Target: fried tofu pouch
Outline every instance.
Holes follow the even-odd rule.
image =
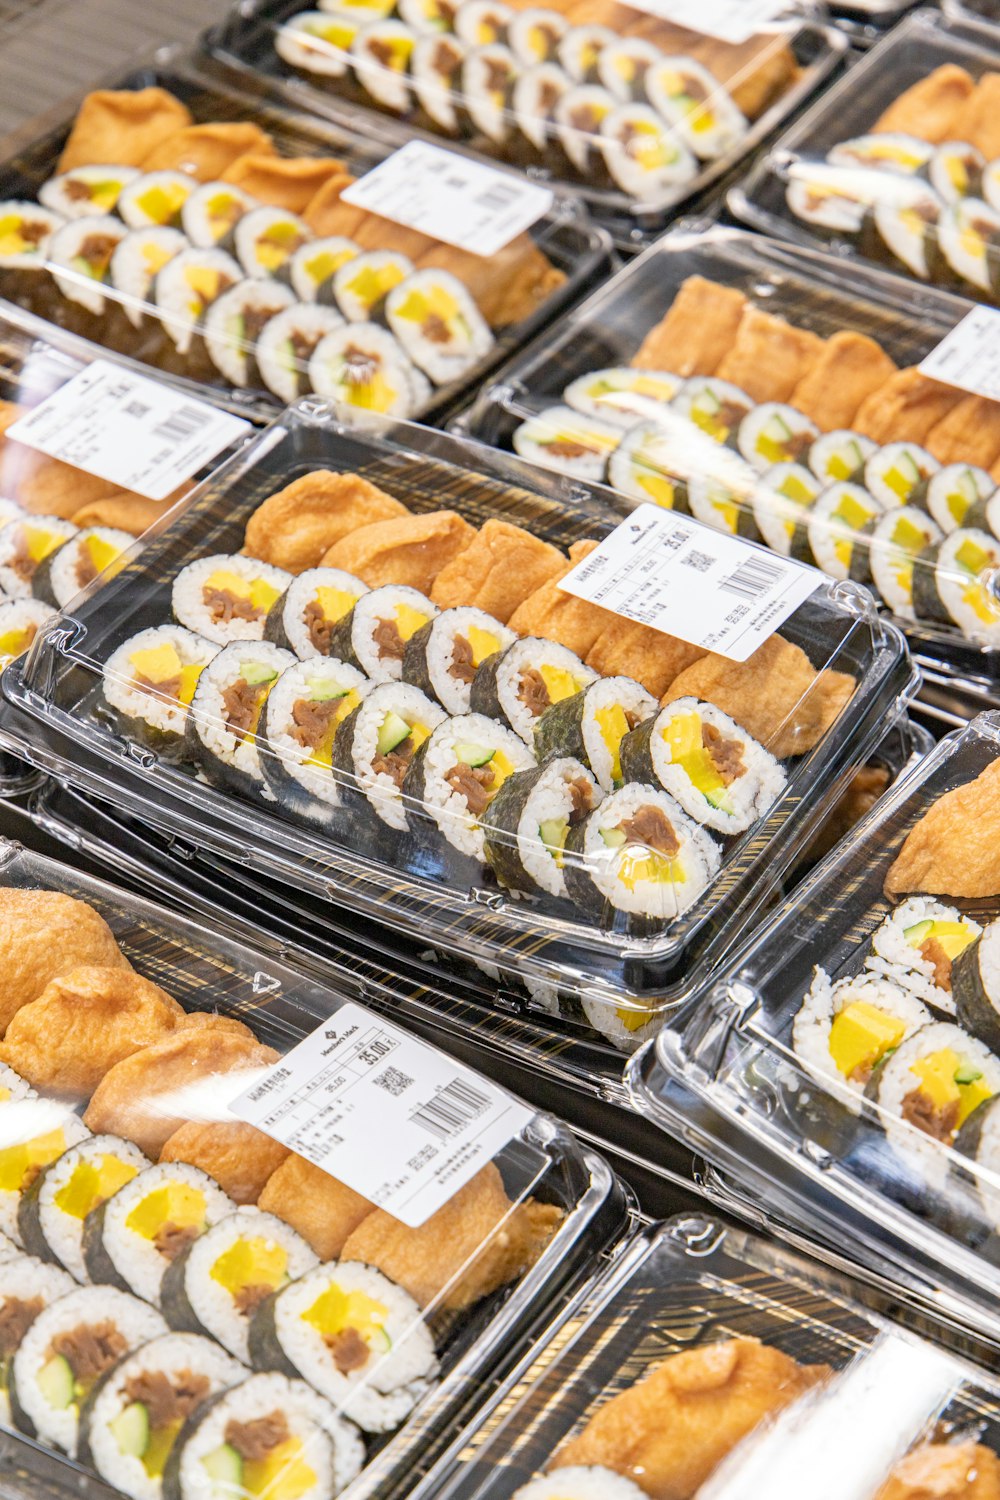
[[[890,1477],[878,1492],[874,1500],[1000,1500],[1000,1461],[991,1449],[970,1439],[961,1442],[925,1444],[915,1449],[897,1464]]]
[[[970,394],[961,399],[927,434],[924,446],[943,465],[960,462],[989,469],[1000,457],[1000,405],[986,398]]]
[[[255,1204],[269,1179],[291,1153],[270,1137],[241,1121],[204,1123],[189,1120],[170,1135],[160,1154],[160,1161],[180,1161],[200,1168],[208,1173],[238,1205]]]
[[[468,546],[437,575],[430,593],[431,600],[443,609],[464,605],[476,605],[506,624],[519,605],[549,580],[566,571],[566,557],[558,549],[512,523],[492,518],[482,526]]]
[[[85,507],[103,501],[111,494],[131,497],[131,492],[120,490],[107,481],[60,460],[50,457],[7,436],[7,430],[31,409],[10,401],[0,401],[0,492],[35,514],[57,515],[70,520]]]
[[[817,360],[803,376],[789,398],[795,407],[813,420],[822,432],[853,428],[856,414],[864,401],[887,382],[897,371],[896,365],[876,341],[862,334],[847,330],[837,332],[827,339]]]
[[[236,185],[263,203],[301,214],[329,182],[343,179],[346,167],[340,160],[328,157],[303,157],[287,158],[251,149],[231,162],[220,175],[220,180]]]
[[[369,1200],[301,1156],[291,1152],[270,1176],[257,1201],[259,1208],[273,1213],[299,1232],[319,1257],[323,1261],[341,1258],[344,1245],[355,1230],[375,1209]]]
[[[409,514],[365,526],[338,540],[323,556],[321,566],[343,569],[359,577],[372,588],[387,584],[409,585],[428,595],[438,574],[470,545],[476,530],[454,511],[441,510],[418,515]]]
[[[525,636],[536,636],[555,641],[567,647],[584,659],[603,631],[607,630],[619,618],[611,612],[562,591],[559,586],[560,580],[598,545],[597,541],[588,540],[576,543],[571,547],[569,560],[560,573],[545,583],[518,606],[507,622],[511,629]]]
[[[94,526],[111,527],[123,530],[137,538],[163,517],[175,502],[173,496],[164,501],[155,501],[127,492],[112,492],[88,503],[73,513],[70,519],[81,529]]]
[[[515,1206],[507,1196],[498,1168],[490,1162],[419,1228],[409,1228],[380,1208],[367,1215],[343,1245],[340,1258],[372,1265],[411,1294],[422,1308],[439,1299],[441,1309],[463,1310],[522,1274],[536,1261],[563,1220],[562,1209],[531,1199]]]
[[[823,353],[823,340],[808,330],[794,327],[786,321],[747,303],[743,312],[735,339],[717,371],[718,377],[736,384],[756,401],[786,401]]]
[[[937,144],[950,140],[969,139],[955,134],[955,128],[959,115],[975,89],[974,81],[966,70],[949,62],[939,67],[904,92],[888,107],[871,128],[873,133],[900,132],[914,135],[921,139]]]
[[[93,1095],[83,1120],[94,1133],[116,1133],[134,1142],[152,1159],[157,1159],[170,1136],[189,1118],[191,1100],[188,1090],[197,1094],[200,1108],[238,1093],[238,1084],[213,1085],[228,1075],[270,1067],[279,1057],[273,1049],[213,1027],[187,1027],[117,1063],[104,1077]]]
[[[161,988],[128,968],[89,965],[78,967],[50,981],[38,998],[23,1006],[12,1019],[0,1048],[0,1058],[39,1090],[58,1097],[78,1101],[89,1098],[109,1070],[135,1052],[168,1036],[184,1017],[183,1007]]]
[[[646,335],[631,363],[634,368],[669,370],[681,376],[714,375],[734,342],[746,305],[746,297],[734,288],[726,287],[699,276],[690,276],[683,282],[668,312]]]
[[[664,704],[689,695],[715,704],[779,759],[805,754],[814,748],[836,721],[852,697],[857,684],[854,676],[828,668],[818,672],[801,649],[777,634],[770,637],[742,664],[712,653],[680,672],[663,697]]]
[[[693,1349],[672,1356],[598,1410],[581,1433],[559,1449],[549,1469],[573,1465],[601,1465],[635,1481],[653,1500],[690,1500],[729,1452],[763,1420],[780,1412],[831,1374],[827,1366],[801,1366],[777,1349],[743,1337]]]
[[[1000,155],[1000,72],[987,72],[981,78],[973,91],[962,103],[952,121],[952,128],[956,133],[951,139],[970,142],[980,150],[988,162]]]
[[[119,968],[131,973],[131,965],[119,949],[116,939],[104,919],[87,903],[57,892],[6,887],[0,889],[0,955],[3,961],[3,983],[0,989],[0,1033],[5,1033],[19,1009],[39,997],[52,980],[85,965]]]
[[[662,697],[681,673],[707,655],[704,649],[637,622],[615,615],[612,621],[597,639],[585,657],[586,664],[603,676],[623,675],[632,677],[657,698]]]
[[[898,371],[864,400],[855,415],[852,426],[880,444],[901,441],[924,443],[927,435],[963,398],[962,393],[954,388],[935,381],[922,374],[917,367],[910,367]]]
[[[362,528],[384,520],[406,517],[411,513],[400,502],[357,475],[318,469],[301,477],[263,502],[251,516],[245,532],[245,551],[254,557],[296,574],[320,565],[322,558],[337,541]]]
[[[262,156],[275,154],[276,149],[269,134],[251,121],[206,123],[187,126],[157,143],[141,164],[145,172],[160,170],[181,170],[203,182],[215,181],[223,177],[232,164],[250,152]]]
[[[977,778],[942,795],[912,827],[885,879],[885,892],[890,895],[916,892],[964,897],[984,897],[1000,895],[1000,758],[989,765]]]
[[[180,100],[162,88],[150,87],[142,90],[100,90],[88,94],[78,110],[75,121],[58,162],[57,172],[62,173],[78,166],[106,162],[140,167],[157,144],[179,130],[193,124],[192,116]]]

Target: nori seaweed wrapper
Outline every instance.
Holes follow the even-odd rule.
[[[850,580],[863,584],[871,584],[872,580],[869,545],[866,539],[872,537],[878,520],[874,518],[862,526],[852,527],[853,539],[848,576]]]
[[[32,597],[56,609],[60,608],[53,589],[51,579],[52,569],[55,557],[75,538],[71,537],[49,552],[38,564],[31,578],[31,591]]]
[[[623,785],[633,782],[654,786],[662,786],[654,766],[651,751],[651,740],[661,719],[661,712],[657,712],[653,717],[643,722],[622,738],[619,751]]]
[[[482,663],[477,670],[471,686],[470,705],[469,712],[497,719],[506,724],[510,723],[502,708],[497,690],[497,676],[499,668],[506,657],[507,651],[501,651],[493,654]]]
[[[290,773],[269,740],[269,709],[271,700],[269,696],[264,705],[257,730],[259,758],[265,781],[280,805],[286,812],[314,828],[318,825],[328,830],[343,832],[345,814],[344,805],[333,806],[312,795],[303,784]]]
[[[353,608],[334,625],[331,633],[328,655],[364,671],[364,667],[355,651],[353,639],[355,608]]]
[[[111,1286],[130,1293],[132,1289],[119,1274],[112,1259],[105,1250],[103,1239],[103,1230],[108,1199],[89,1213],[84,1220],[82,1239],[82,1250],[85,1266],[94,1284]]]
[[[295,653],[284,627],[284,614],[289,592],[287,588],[272,605],[265,620],[263,635],[263,639]]]
[[[417,630],[405,643],[402,664],[402,680],[418,688],[434,701],[439,701],[431,679],[428,663],[428,648],[435,619],[431,619]]]
[[[992,999],[984,979],[980,961],[982,937],[978,937],[953,960],[951,973],[952,989],[958,1023],[993,1051],[1000,1051],[1000,985],[996,998]],[[978,1113],[978,1108],[970,1119]]]
[[[534,729],[534,753],[539,764],[554,757],[570,756],[577,759],[591,769],[584,742],[583,725],[586,713],[586,699],[591,685],[581,691],[554,704],[543,713],[536,722]]]
[[[600,813],[599,807],[578,823],[570,827],[566,840],[563,870],[568,894],[571,900],[584,911],[595,916],[601,916],[607,904],[605,898],[593,880],[589,868],[589,863],[584,853],[586,835],[591,819]]]
[[[520,857],[517,836],[518,825],[528,798],[546,770],[545,764],[515,773],[506,780],[488,807],[482,819],[486,859],[503,886],[539,893],[538,885],[526,870]]]
[[[912,597],[915,614],[919,620],[930,620],[948,624],[953,623],[941,600],[936,584],[936,569],[940,543],[933,543],[920,552],[914,560],[912,583]]]
[[[276,1332],[275,1306],[279,1293],[274,1293],[263,1301],[249,1324],[248,1338],[250,1361],[253,1369],[266,1371],[273,1370],[293,1378],[302,1378],[302,1373],[287,1356]]]
[[[205,744],[198,733],[196,715],[190,709],[184,726],[188,754],[201,768],[210,784],[220,789],[254,801],[260,801],[266,783],[263,778],[263,772],[260,780],[221,759]],[[247,738],[261,739],[260,720],[256,731],[247,734]],[[262,718],[266,700],[261,712]]]

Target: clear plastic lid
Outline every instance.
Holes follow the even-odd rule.
[[[115,592],[39,637],[25,670],[3,682],[7,698],[38,727],[23,731],[26,754],[81,787],[207,847],[465,956],[600,993],[627,1016],[610,1030],[630,1033],[664,986],[716,952],[763,903],[914,687],[901,636],[881,622],[862,589],[818,581],[814,592],[743,665],[566,596],[557,585],[577,556],[561,550],[605,535],[619,518],[608,501],[452,438],[403,425],[361,435],[304,403],[261,437],[215,486],[109,587]]]
[[[63,1494],[198,1494],[224,1484],[235,1493],[370,1494],[397,1482],[529,1325],[622,1225],[623,1197],[607,1168],[550,1118],[524,1110],[501,1091],[383,1019],[374,986],[359,1007],[348,980],[338,992],[203,926],[5,842],[0,848],[0,895],[9,968],[3,1009],[0,1305],[3,1309],[3,1427],[25,1441],[11,1450],[29,1474]],[[389,1181],[362,1130],[361,1098],[372,1090],[381,1110],[400,1109],[424,1186],[448,1164],[442,1203],[426,1216]],[[515,1116],[470,1172],[455,1153],[459,1117],[487,1128],[495,1101]],[[276,1097],[294,1077],[295,1149],[287,1149],[288,1127],[249,1124],[246,1097]],[[317,1144],[334,1149],[340,1139],[381,1205],[315,1164]],[[306,1066],[297,1047],[318,1025],[324,1028]]]
[[[1000,19],[995,0],[943,0],[942,9],[949,18],[961,21],[988,22],[996,23]]]
[[[1000,767],[1000,717],[986,715],[944,742],[893,789],[841,848],[826,859],[711,985],[700,987],[636,1065],[631,1079],[639,1107],[721,1163],[731,1175],[744,1170],[762,1204],[793,1205],[793,1219],[844,1246],[877,1272],[902,1277],[930,1302],[998,1343],[996,1244],[997,1211],[996,1097],[1000,1092],[1000,1033],[994,960],[1000,881],[995,869],[996,772]]]
[[[917,366],[970,311],[967,302],[941,292],[921,288],[902,306],[896,277],[700,220],[671,233],[576,309],[556,332],[516,357],[455,428],[568,476],[611,484],[632,504],[652,501],[823,568],[830,576],[865,582],[904,631],[920,663],[940,664],[944,672],[989,678],[1000,637],[1000,491],[1000,405],[923,376]]]
[[[0,296],[102,345],[217,393],[267,419],[293,399],[312,390],[349,408],[407,417],[438,412],[552,315],[608,261],[608,241],[568,199],[557,200],[533,225],[486,258],[340,201],[340,193],[388,155],[386,147],[258,97],[260,90],[169,51],[82,99],[75,111],[63,106],[0,145]]]
[[[690,1216],[653,1227],[634,1239],[576,1307],[540,1343],[415,1491],[415,1497],[459,1495],[472,1500],[605,1495],[632,1497],[669,1495],[677,1500],[797,1493],[803,1483],[826,1500],[880,1500],[900,1496],[991,1494],[1000,1482],[1000,1390],[991,1378],[858,1303],[858,1286],[776,1246],[705,1216]]]
[[[354,126],[360,117],[374,136],[400,144],[415,137],[445,142],[466,153],[509,164],[584,198],[593,213],[625,243],[640,243],[665,225],[672,209],[717,182],[799,106],[836,65],[846,46],[843,36],[817,23],[812,5],[781,1],[743,7],[717,3],[617,4],[526,6],[468,0],[327,0],[314,10],[283,0],[252,0],[237,7],[229,21],[208,36],[212,52],[340,124]]]

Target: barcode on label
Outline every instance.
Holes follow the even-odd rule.
[[[443,1142],[458,1133],[490,1107],[490,1098],[462,1079],[456,1079],[442,1089],[431,1099],[412,1112],[410,1118]]]
[[[195,407],[187,406],[178,409],[154,429],[156,436],[170,442],[178,442],[186,440],[202,429],[212,417],[211,411],[201,410]]]
[[[744,599],[756,599],[769,592],[776,582],[780,580],[786,570],[783,565],[764,558],[751,557],[747,559],[728,577],[719,582],[720,590]]]
[[[503,209],[518,197],[518,187],[499,184],[479,194],[476,201],[481,207],[493,209]]]

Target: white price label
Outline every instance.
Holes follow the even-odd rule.
[[[823,582],[822,575],[812,568],[707,528],[669,510],[646,503],[635,510],[587,558],[563,577],[558,586],[572,595],[736,661],[746,661]]]
[[[532,1120],[533,1112],[498,1087],[358,1005],[349,1002],[229,1105],[230,1111],[321,1168],[410,1227],[424,1223]]]
[[[9,428],[7,437],[152,500],[163,500],[249,430],[249,423],[202,401],[104,360],[96,360]]]
[[[547,188],[424,142],[415,141],[407,144],[341,193],[342,200],[484,258],[495,254],[549,211],[555,196]]]
[[[744,43],[757,34],[787,8],[787,0],[627,0],[629,6],[690,30],[734,44]]]
[[[1000,311],[979,305],[968,313],[923,360],[919,367],[921,373],[933,379],[992,400],[1000,401]]]

